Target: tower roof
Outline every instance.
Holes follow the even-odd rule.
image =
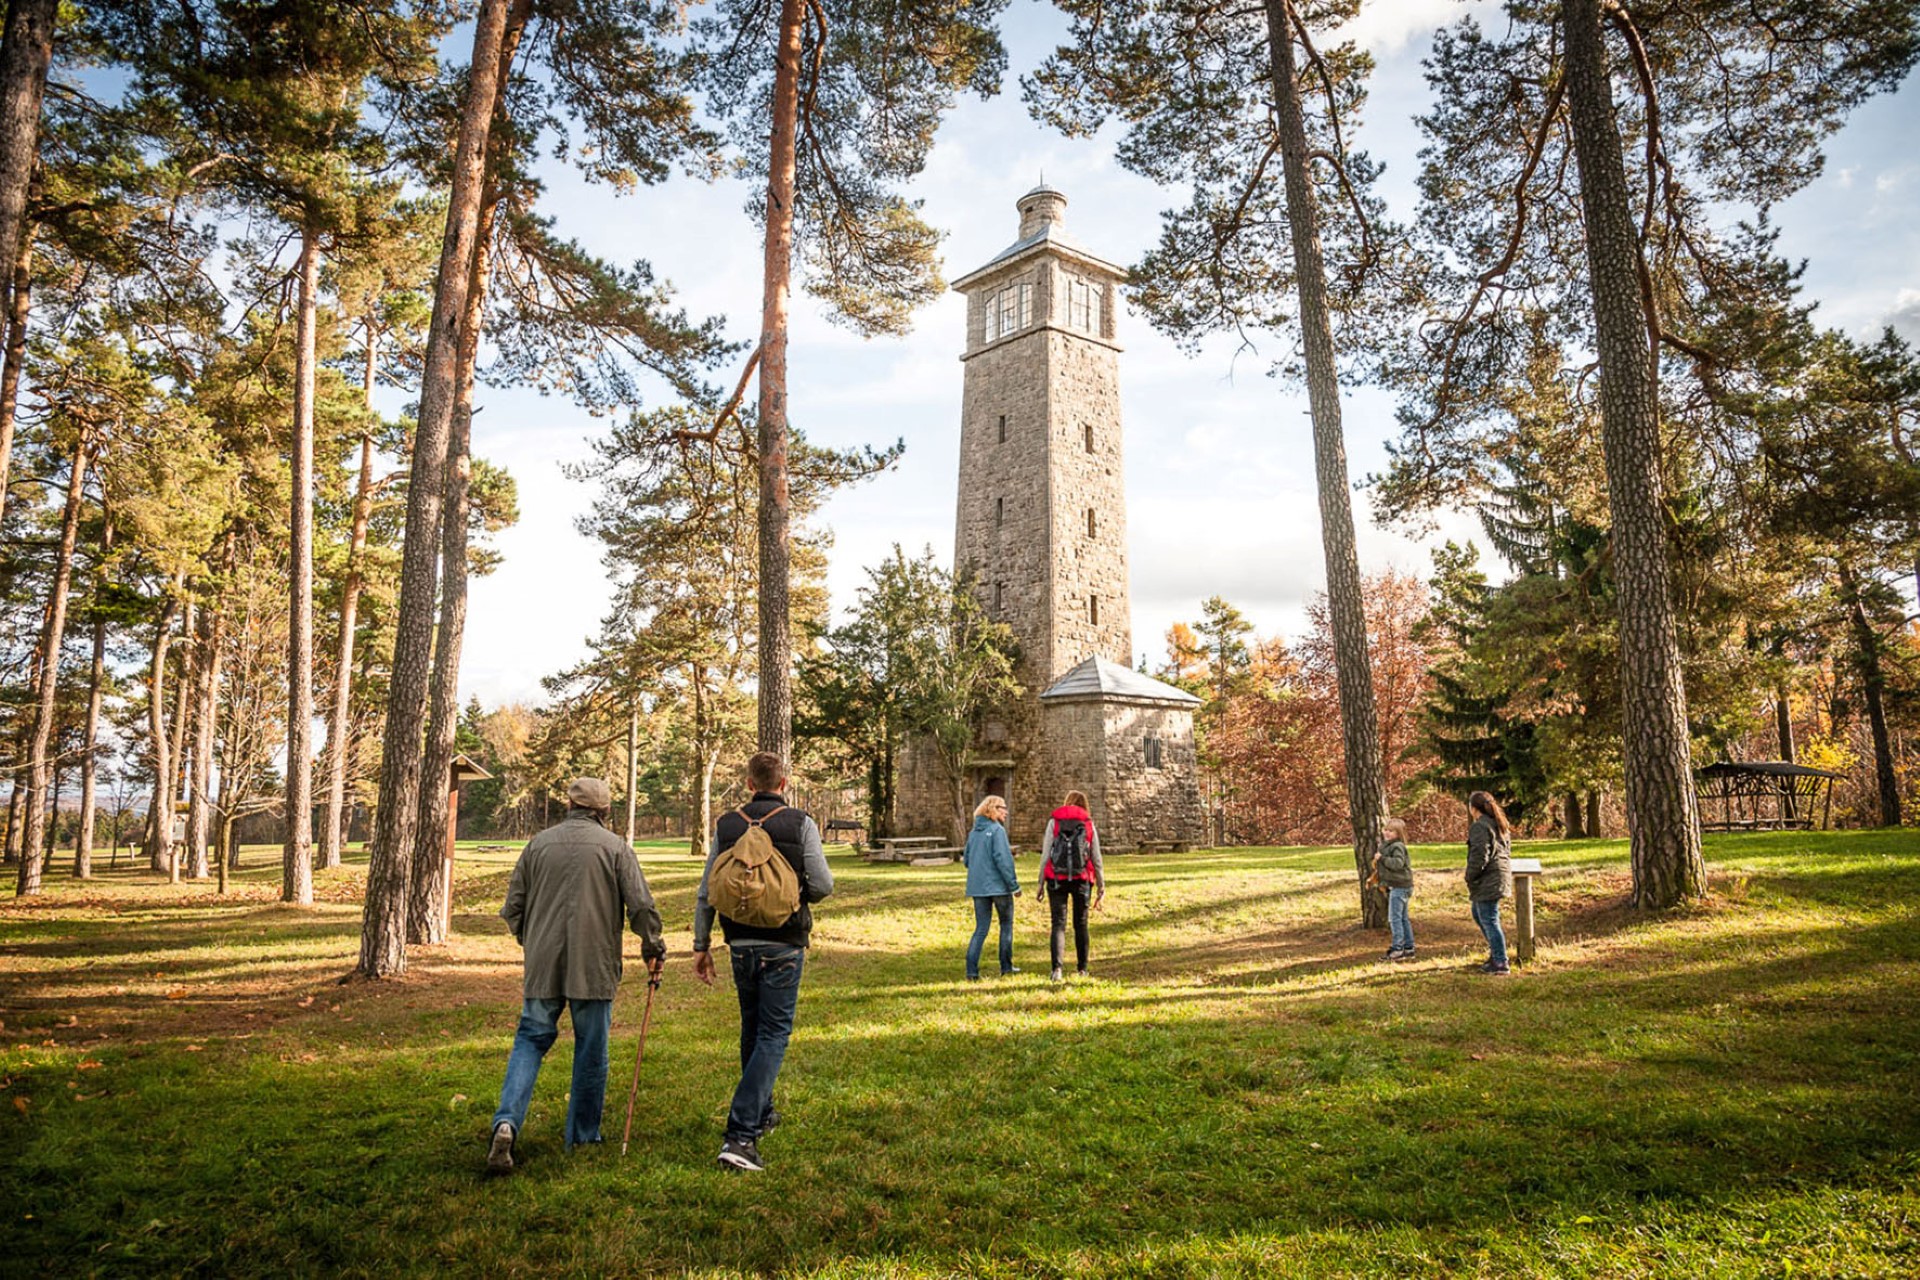
[[[1096,655],[1070,669],[1039,695],[1042,700],[1091,697],[1154,702],[1198,707],[1203,700],[1188,692]]]
[[[1021,216],[1019,238],[983,265],[952,282],[956,290],[963,291],[982,277],[1017,260],[1042,252],[1051,251],[1122,279],[1127,275],[1126,269],[1097,256],[1084,248],[1067,233],[1064,226],[1064,211],[1068,202],[1066,196],[1043,181],[1021,197],[1015,204]]]

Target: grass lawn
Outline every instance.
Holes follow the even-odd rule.
[[[1109,905],[1095,920],[1093,978],[1049,987],[1043,916],[1028,897],[1017,911],[1019,977],[966,984],[961,960],[972,919],[958,868],[912,869],[832,856],[840,891],[822,907],[779,1099],[787,1123],[764,1144],[769,1173],[729,1177],[712,1165],[737,1065],[735,1006],[726,985],[699,987],[687,959],[697,862],[665,844],[642,849],[674,951],[656,1004],[630,1156],[617,1150],[645,986],[631,977],[617,1007],[606,1148],[567,1155],[560,1142],[571,1040],[550,1054],[511,1179],[482,1178],[484,1141],[519,1005],[519,954],[496,912],[515,850],[463,851],[452,945],[419,952],[404,982],[339,985],[357,950],[362,864],[321,875],[311,910],[276,904],[277,857],[255,849],[229,897],[121,870],[0,905],[0,1265],[5,1274],[453,1273],[894,1276],[1914,1276],[1920,1267],[1920,832],[1710,837],[1711,902],[1661,918],[1627,910],[1624,843],[1542,844],[1538,960],[1508,980],[1468,972],[1483,955],[1458,876],[1461,848],[1416,848],[1418,962],[1385,964],[1385,937],[1354,926],[1344,850],[1268,849],[1111,859]]]

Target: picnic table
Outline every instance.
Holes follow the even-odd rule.
[[[962,852],[961,847],[950,845],[944,836],[905,836],[880,838],[874,841],[874,847],[866,855],[869,862],[904,862],[916,865],[943,865]]]

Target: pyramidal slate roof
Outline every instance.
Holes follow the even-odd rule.
[[[1040,694],[1042,699],[1096,696],[1199,706],[1202,700],[1191,693],[1095,655],[1067,672]]]

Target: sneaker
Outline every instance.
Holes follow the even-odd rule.
[[[1510,967],[1505,964],[1497,964],[1493,960],[1489,960],[1480,965],[1477,971],[1483,974],[1495,976],[1510,975]]]
[[[780,1125],[782,1117],[777,1109],[770,1107],[766,1115],[760,1135],[762,1139]]]
[[[1023,971],[1019,966],[1010,966],[1000,971],[1002,977],[1011,976],[1019,974]]]
[[[1060,967],[1055,967],[1051,970],[1050,977],[1051,982],[1057,984],[1063,982],[1063,971]]]
[[[765,1171],[757,1150],[756,1140],[728,1138],[724,1141],[716,1161],[722,1168],[752,1172]]]
[[[1396,961],[1404,961],[1413,959],[1416,953],[1416,949],[1412,947],[1408,947],[1390,955],[1388,959]]]
[[[1089,975],[1089,970],[1085,967],[1079,967],[1076,971],[1076,977],[1084,978]]]
[[[514,1167],[512,1152],[514,1140],[514,1130],[508,1122],[503,1121],[494,1127],[487,1158],[487,1169],[490,1174],[510,1174]]]

